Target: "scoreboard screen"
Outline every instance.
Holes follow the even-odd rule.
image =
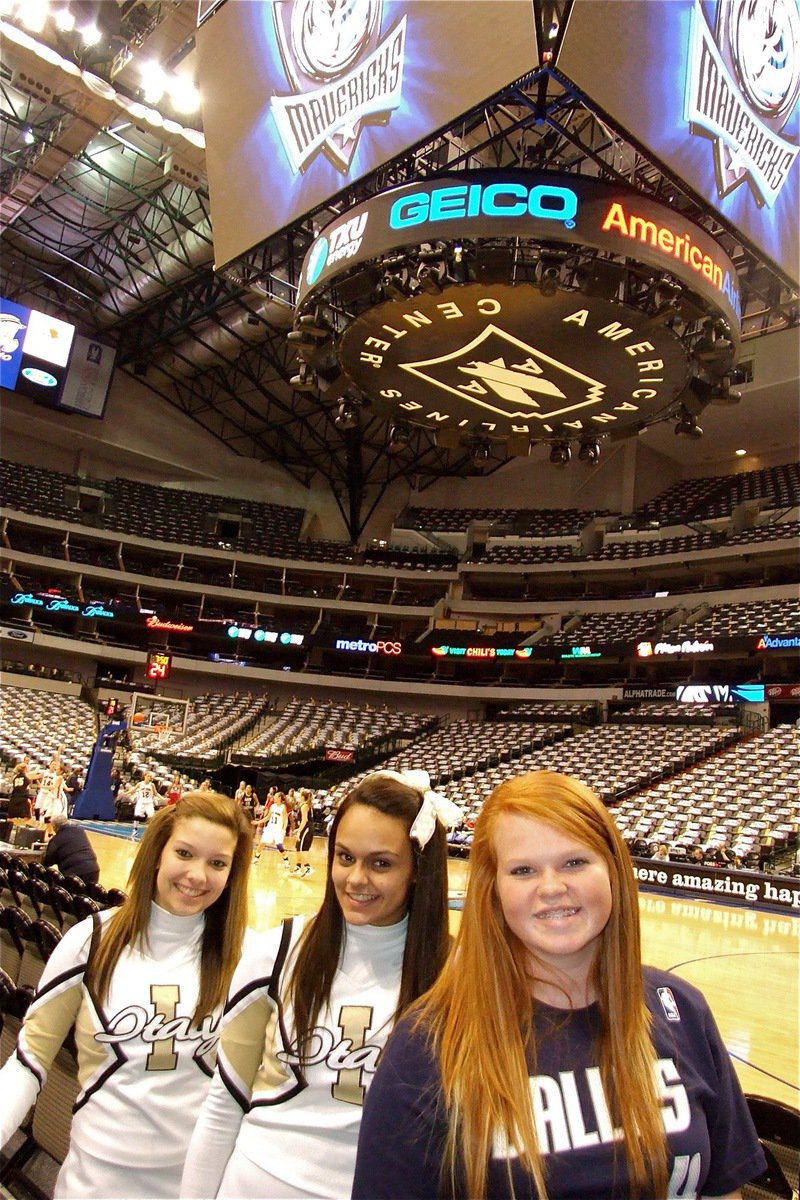
[[[162,681],[168,678],[171,670],[172,660],[172,654],[160,651],[152,651],[148,653],[145,675],[148,679],[154,681]]]

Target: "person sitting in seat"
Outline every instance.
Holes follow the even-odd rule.
[[[96,883],[99,879],[99,866],[96,854],[85,831],[79,824],[72,822],[63,814],[55,814],[50,822],[55,834],[47,841],[43,860],[44,866],[57,868],[63,875],[76,875],[87,883]]]

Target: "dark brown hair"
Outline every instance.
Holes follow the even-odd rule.
[[[344,816],[355,805],[363,805],[401,821],[408,834],[422,803],[422,792],[388,775],[377,772],[366,777],[347,794],[338,807],[329,832],[326,887],[321,908],[304,931],[288,987],[288,993],[294,1013],[296,1041],[301,1051],[329,999],[340,958],[345,923],[332,880],[332,871],[338,828]],[[423,849],[410,839],[414,862],[414,870],[409,894],[408,925],[396,1018],[434,982],[445,960],[449,945],[447,906],[447,850],[445,829],[437,820],[435,831]]]

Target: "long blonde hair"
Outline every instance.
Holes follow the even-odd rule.
[[[498,819],[511,813],[543,821],[598,853],[608,868],[613,911],[600,939],[592,980],[600,1009],[599,1066],[613,1121],[623,1129],[624,1141],[614,1152],[626,1155],[633,1197],[648,1187],[657,1195],[667,1194],[667,1146],[655,1084],[656,1056],[650,1034],[650,1015],[645,1004],[641,960],[638,895],[629,855],[611,815],[590,789],[574,778],[542,770],[503,782],[488,798],[477,821],[470,856],[470,875],[461,923],[452,952],[439,977],[416,1009],[415,1024],[429,1031],[439,1064],[450,1124],[443,1168],[454,1191],[458,1163],[464,1171],[468,1196],[485,1196],[488,1164],[497,1135],[516,1148],[541,1197],[547,1197],[545,1160],[537,1139],[529,1083],[528,1053],[537,1054],[531,1038],[535,1002],[531,993],[530,958],[505,921],[497,892],[495,836]]]
[[[201,947],[200,988],[193,1020],[198,1027],[205,1016],[223,1004],[233,972],[238,962],[247,921],[247,887],[252,847],[252,835],[249,823],[240,806],[228,797],[211,791],[194,791],[186,794],[178,804],[165,807],[156,813],[147,826],[130,873],[128,898],[108,921],[87,971],[87,982],[101,1002],[107,997],[112,975],[122,952],[127,946],[146,946],[159,862],[164,848],[180,822],[194,818],[201,818],[230,831],[236,840],[228,881],[221,895],[206,911]]]

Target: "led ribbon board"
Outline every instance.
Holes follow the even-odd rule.
[[[590,247],[642,263],[675,277],[727,321],[738,347],[741,303],[736,267],[716,241],[704,230],[670,208],[632,190],[569,174],[486,170],[437,176],[378,194],[328,225],[311,246],[305,258],[298,290],[298,307],[357,265],[425,243],[488,239],[522,239]]]

